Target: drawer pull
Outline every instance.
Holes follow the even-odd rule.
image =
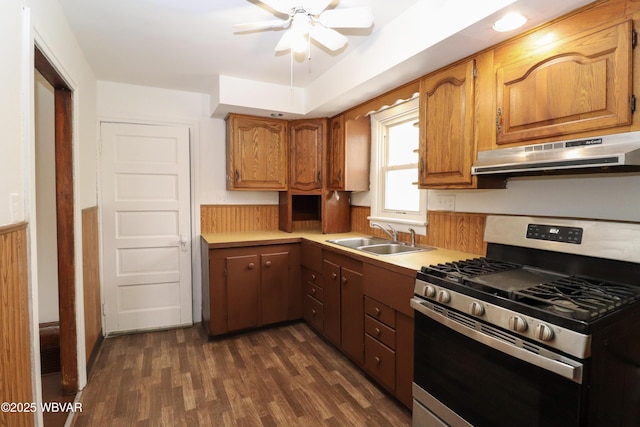
[[[337,277],[337,274],[336,273],[332,273],[332,278],[334,281]]]
[[[375,355],[374,360],[378,366],[381,362],[381,360],[377,355],[376,357]]]
[[[374,312],[375,310],[375,314],[379,316],[381,314],[381,310],[377,307],[375,307]]]
[[[265,266],[265,267],[269,268],[272,264],[271,261],[266,261]]]
[[[346,284],[348,280],[346,277],[343,277],[342,280],[343,284]]]
[[[375,328],[375,332],[374,330],[376,336],[380,336],[381,332],[382,331],[378,328]]]
[[[311,276],[312,281],[315,281],[316,280],[316,276],[317,275],[313,274]]]
[[[249,263],[248,265],[248,269],[250,270],[254,269],[255,265],[254,263]]]
[[[315,316],[316,315],[316,311],[317,310],[313,309],[311,311],[312,316]]]
[[[311,291],[312,294],[315,294],[316,293],[316,289],[314,288],[312,288]]]

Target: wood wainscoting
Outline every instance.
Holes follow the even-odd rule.
[[[83,209],[82,214],[82,229],[83,249],[82,253],[83,273],[84,307],[86,356],[87,362],[87,371],[89,372],[103,336],[102,329],[100,277],[99,264],[100,260],[99,255],[98,206]]]
[[[201,233],[218,233],[227,232],[250,231],[278,230],[278,205],[201,205]]]
[[[441,211],[429,211],[427,236],[416,236],[416,243],[426,245],[472,253],[484,256],[486,252],[486,245],[483,240],[486,218],[486,214],[449,212]],[[379,229],[370,227],[368,217],[370,213],[370,208],[365,206],[351,206],[351,231],[382,237],[388,237]],[[399,240],[408,242],[410,238],[408,233],[399,233]]]
[[[27,253],[27,223],[23,223],[0,227],[0,346],[2,353],[0,360],[0,393],[2,402],[35,402],[32,386],[30,317],[29,310],[28,260]],[[7,412],[1,411],[0,416],[0,426],[31,426],[34,422],[33,412]]]

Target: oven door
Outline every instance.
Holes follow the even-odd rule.
[[[527,426],[584,426],[585,410],[582,404],[587,389],[581,385],[585,375],[583,363],[543,350],[543,356],[517,345],[510,347],[503,340],[508,343],[511,339],[506,331],[501,332],[506,338],[497,338],[481,332],[476,319],[457,312],[452,314],[446,309],[414,297],[412,304],[415,310],[414,383],[414,426],[441,425],[433,421],[438,418],[445,425],[465,425],[498,427]],[[546,360],[550,354],[552,360]]]

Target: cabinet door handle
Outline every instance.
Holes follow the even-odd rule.
[[[311,311],[312,316],[315,316],[316,315],[316,311],[317,310],[313,309]]]
[[[255,265],[254,263],[249,263],[248,265],[248,269],[250,270],[254,269]]]
[[[313,274],[311,276],[312,281],[315,281],[316,280],[316,276],[317,275]]]
[[[272,264],[271,261],[266,261],[265,263],[265,267],[267,268],[271,267]]]
[[[342,277],[342,280],[343,284],[347,284],[348,279],[346,277]]]
[[[379,328],[375,328],[375,335],[378,336],[381,334],[381,330]]]
[[[377,356],[373,358],[375,359],[374,360],[378,366],[381,362],[381,359]]]
[[[332,278],[334,281],[337,277],[337,274],[336,273],[332,273]]]

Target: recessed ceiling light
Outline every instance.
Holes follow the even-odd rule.
[[[527,18],[518,13],[512,12],[507,14],[500,19],[494,23],[493,28],[495,31],[502,32],[510,31],[521,27],[527,22]]]

